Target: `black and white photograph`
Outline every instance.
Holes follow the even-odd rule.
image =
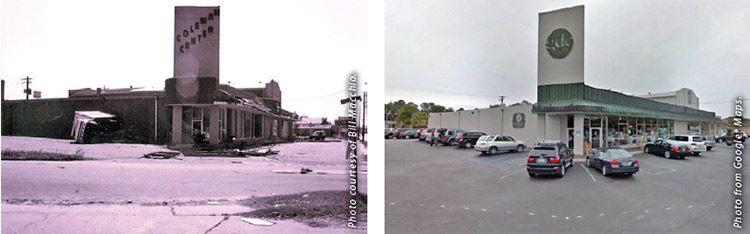
[[[738,1],[415,1],[387,0],[385,7],[385,124],[385,233],[745,233],[743,221],[742,167],[742,154],[750,122],[743,113],[743,98],[749,97],[748,80],[750,57],[750,3]]]
[[[2,184],[2,233],[366,233],[368,229],[367,200],[367,114],[368,90],[366,1],[325,1],[89,1],[3,0],[1,6],[2,148],[1,176]]]

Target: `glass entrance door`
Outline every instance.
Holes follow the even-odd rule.
[[[567,146],[571,149],[575,148],[574,147],[574,129],[572,128],[568,128],[567,133],[568,133],[568,137]]]
[[[602,145],[602,139],[601,132],[601,128],[591,128],[590,131],[591,131],[590,136],[592,147],[592,149],[600,148]]]

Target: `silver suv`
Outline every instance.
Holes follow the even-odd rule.
[[[688,146],[693,155],[698,155],[702,152],[707,151],[707,143],[702,136],[696,135],[671,135],[667,140],[676,142],[681,143]]]

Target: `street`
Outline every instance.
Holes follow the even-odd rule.
[[[634,154],[641,166],[641,171],[632,177],[616,176],[604,177],[597,169],[585,167],[583,163],[584,156],[576,155],[576,162],[563,178],[549,176],[530,178],[526,172],[526,157],[531,149],[518,153],[502,153],[495,155],[482,155],[472,149],[460,149],[453,146],[432,147],[416,140],[386,140],[386,233],[474,232],[495,233],[610,233],[614,232],[663,233],[707,232],[712,233],[741,232],[731,226],[734,215],[734,197],[731,192],[734,188],[733,154],[729,146],[719,145],[711,151],[681,160],[669,159],[640,152]]]
[[[48,161],[2,161],[2,233],[9,233],[190,233],[234,233],[238,232],[271,233],[290,232],[337,233],[354,231],[345,227],[333,225],[321,228],[311,227],[294,220],[268,220],[277,224],[271,227],[255,226],[241,221],[242,216],[236,214],[253,211],[253,208],[242,205],[240,201],[249,198],[327,190],[348,191],[348,161],[344,160],[345,142],[309,143],[305,142],[273,146],[281,153],[266,157],[193,157],[182,156],[174,159],[145,159],[136,154],[124,159],[123,154],[106,157],[89,154],[94,160],[64,162]],[[360,191],[367,192],[366,162],[362,162],[359,179]],[[13,149],[14,138],[3,136],[3,149]],[[94,147],[112,147],[107,145],[79,145],[89,152],[98,152],[102,149],[88,149]],[[37,138],[24,138],[52,144],[60,140]],[[314,170],[306,175],[298,173],[302,167]],[[356,231],[365,231],[366,223],[362,227]]]

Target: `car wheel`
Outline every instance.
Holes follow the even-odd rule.
[[[482,155],[486,155],[487,153],[487,151],[480,151]]]
[[[602,166],[602,170],[603,176],[609,176],[610,174],[611,173],[607,170],[607,166]]]
[[[586,165],[587,167],[591,167],[591,165],[588,157],[586,160]]]
[[[406,136],[403,138],[407,139],[410,139],[410,136]]]
[[[564,177],[566,168],[565,165],[564,161],[561,166],[561,170],[559,176],[560,177]]]
[[[537,175],[533,173],[528,173],[530,177],[534,177]]]
[[[515,152],[523,152],[524,148],[523,146],[519,145],[518,147],[517,145]]]
[[[454,146],[454,140],[449,140],[448,145],[452,146],[453,144]]]
[[[648,154],[649,152],[649,148],[648,147],[644,147],[644,153]]]
[[[700,155],[700,152],[693,152],[693,155],[697,156]]]
[[[707,151],[711,151],[712,147],[707,147]]]
[[[664,156],[666,159],[670,159],[671,158],[671,154],[670,151],[665,151]]]
[[[489,154],[493,155],[497,153],[497,149],[494,147],[493,147],[489,149]]]
[[[467,148],[471,148],[472,146],[471,142],[468,142],[468,141],[464,143],[464,147]]]

